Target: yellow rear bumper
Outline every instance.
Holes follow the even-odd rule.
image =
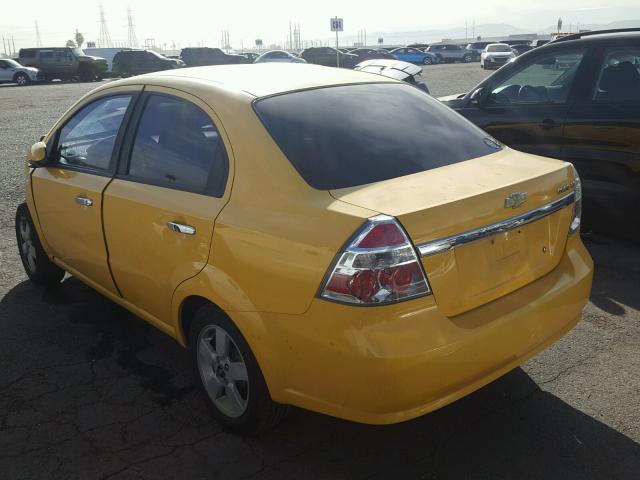
[[[274,400],[358,422],[380,424],[401,422],[430,412],[476,390],[516,367],[554,342],[576,324],[589,297],[594,265],[579,237],[575,234],[567,243],[566,251],[559,265],[551,273],[508,295],[468,312],[449,318],[441,314],[432,296],[383,307],[352,307],[316,299],[308,311],[301,315],[265,314],[237,314],[238,321],[258,359]]]

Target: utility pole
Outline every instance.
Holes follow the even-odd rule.
[[[15,45],[15,43],[13,35],[12,36],[11,38],[12,42],[13,50],[13,54],[16,54],[17,52]]]
[[[468,22],[469,21],[465,20],[465,40],[469,39],[468,38]]]
[[[7,54],[6,43],[5,45],[5,40],[4,36],[2,36],[3,46],[3,51],[5,55]]]
[[[37,20],[35,22],[36,44],[36,47],[40,48],[41,46],[42,48],[42,43],[40,34],[39,27]]]

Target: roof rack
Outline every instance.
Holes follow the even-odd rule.
[[[557,38],[552,42],[559,42],[563,41],[579,39],[584,37],[589,36],[604,34],[617,33],[621,33],[640,32],[640,28],[636,27],[637,28],[622,28],[618,29],[598,30],[577,33]]]

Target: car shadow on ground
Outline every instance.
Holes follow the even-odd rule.
[[[640,468],[640,444],[542,389],[521,369],[517,369],[480,390],[436,412],[405,423],[388,426],[361,425],[295,409],[280,427],[257,438],[241,438],[226,432],[212,419],[196,386],[186,353],[177,343],[76,280],[68,277],[56,291],[47,292],[26,281],[17,285],[0,302],[0,470],[12,478],[295,478],[554,479],[558,478],[637,479]],[[594,291],[618,307],[636,303],[625,292],[612,295],[607,283],[596,274]],[[596,257],[607,258],[606,246],[589,246]]]

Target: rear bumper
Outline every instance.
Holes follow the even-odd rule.
[[[588,299],[592,281],[593,263],[579,237],[575,234],[567,243],[566,251],[559,265],[550,273],[523,288],[471,311],[449,318],[441,314],[432,296],[384,307],[351,307],[316,299],[308,311],[303,315],[249,314],[254,328],[246,328],[241,318],[236,318],[259,361],[274,400],[354,421],[376,424],[397,423],[428,413],[474,391],[516,367],[557,340],[577,323]]]

